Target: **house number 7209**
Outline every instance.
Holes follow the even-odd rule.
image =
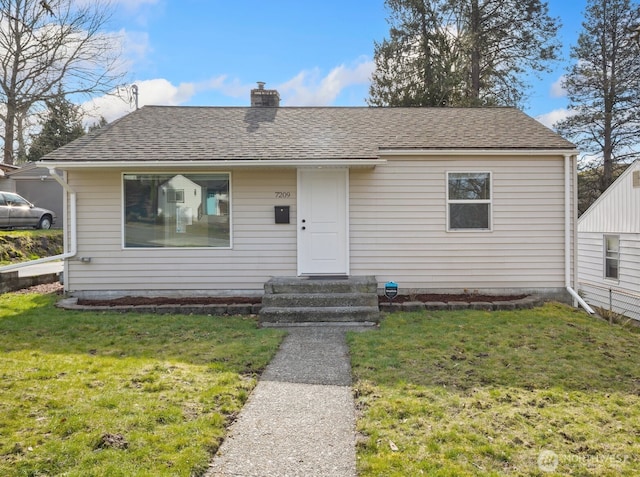
[[[291,192],[275,192],[275,198],[280,199],[286,199],[291,197]]]

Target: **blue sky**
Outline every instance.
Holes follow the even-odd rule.
[[[219,106],[248,106],[249,92],[259,80],[280,92],[283,106],[364,106],[373,65],[374,41],[380,41],[388,35],[387,13],[383,0],[324,0],[320,2],[306,2],[298,0],[235,0],[114,0],[115,12],[110,26],[123,40],[127,69],[127,84],[138,84],[140,105],[153,104]],[[548,125],[565,115],[567,102],[559,87],[559,80],[569,64],[569,48],[575,41],[579,32],[586,0],[549,0],[550,15],[560,18],[563,25],[561,32],[564,60],[554,64],[554,72],[532,80],[534,85],[524,111]],[[96,103],[99,113],[112,120],[131,110],[127,104],[100,97]]]

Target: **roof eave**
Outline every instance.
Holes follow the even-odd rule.
[[[327,167],[373,168],[377,165],[385,164],[387,159],[377,158],[363,158],[361,159],[257,159],[233,160],[205,160],[139,161],[38,161],[38,165],[44,168],[65,170],[78,169],[102,169],[106,168],[129,169],[145,169],[182,168],[196,169],[201,168],[267,168],[271,167],[280,168],[289,168],[310,167],[314,168]]]
[[[543,149],[527,148],[483,149],[475,149],[471,148],[467,149],[404,149],[400,148],[392,149],[387,149],[381,148],[379,151],[379,157],[392,156],[483,156],[537,156],[576,155],[580,152],[574,148],[547,148]]]

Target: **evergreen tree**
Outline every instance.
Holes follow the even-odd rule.
[[[592,172],[584,178],[590,178],[589,184],[595,191],[588,194],[595,199],[616,179],[616,164],[627,162],[638,157],[637,146],[640,141],[640,62],[638,58],[639,46],[634,40],[632,32],[640,20],[640,5],[629,0],[588,0],[583,27],[576,44],[572,49],[571,56],[574,61],[564,81],[570,103],[569,108],[571,115],[554,126],[559,132],[576,143],[587,159],[583,159],[582,167],[588,167]]]
[[[32,137],[32,142],[29,150],[28,157],[29,162],[38,160],[46,154],[68,143],[81,136],[85,133],[82,123],[82,117],[79,107],[73,104],[66,99],[63,94],[59,91],[58,95],[52,99],[46,102],[47,110],[41,124],[41,131]]]
[[[374,54],[376,65],[370,90],[369,104],[377,106],[442,106],[461,102],[459,87],[463,84],[464,64],[461,57],[459,40],[454,29],[449,28],[443,17],[444,3],[440,1],[404,0],[387,0],[386,4],[391,12],[390,23],[390,38],[375,44]]]
[[[547,62],[556,58],[559,46],[556,40],[558,21],[549,16],[547,3],[540,0],[385,0],[389,12],[390,36],[381,43],[375,43],[374,56],[376,67],[370,89],[369,104],[377,106],[440,106],[521,105],[526,87],[522,77],[528,73],[548,70]]]

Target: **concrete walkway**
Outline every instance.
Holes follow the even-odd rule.
[[[355,411],[351,387],[350,362],[345,337],[346,330],[361,330],[370,328],[338,326],[326,327],[287,327],[289,333],[278,352],[263,374],[259,382],[212,462],[205,477],[291,477],[295,476],[352,477],[356,476],[355,453]]]

